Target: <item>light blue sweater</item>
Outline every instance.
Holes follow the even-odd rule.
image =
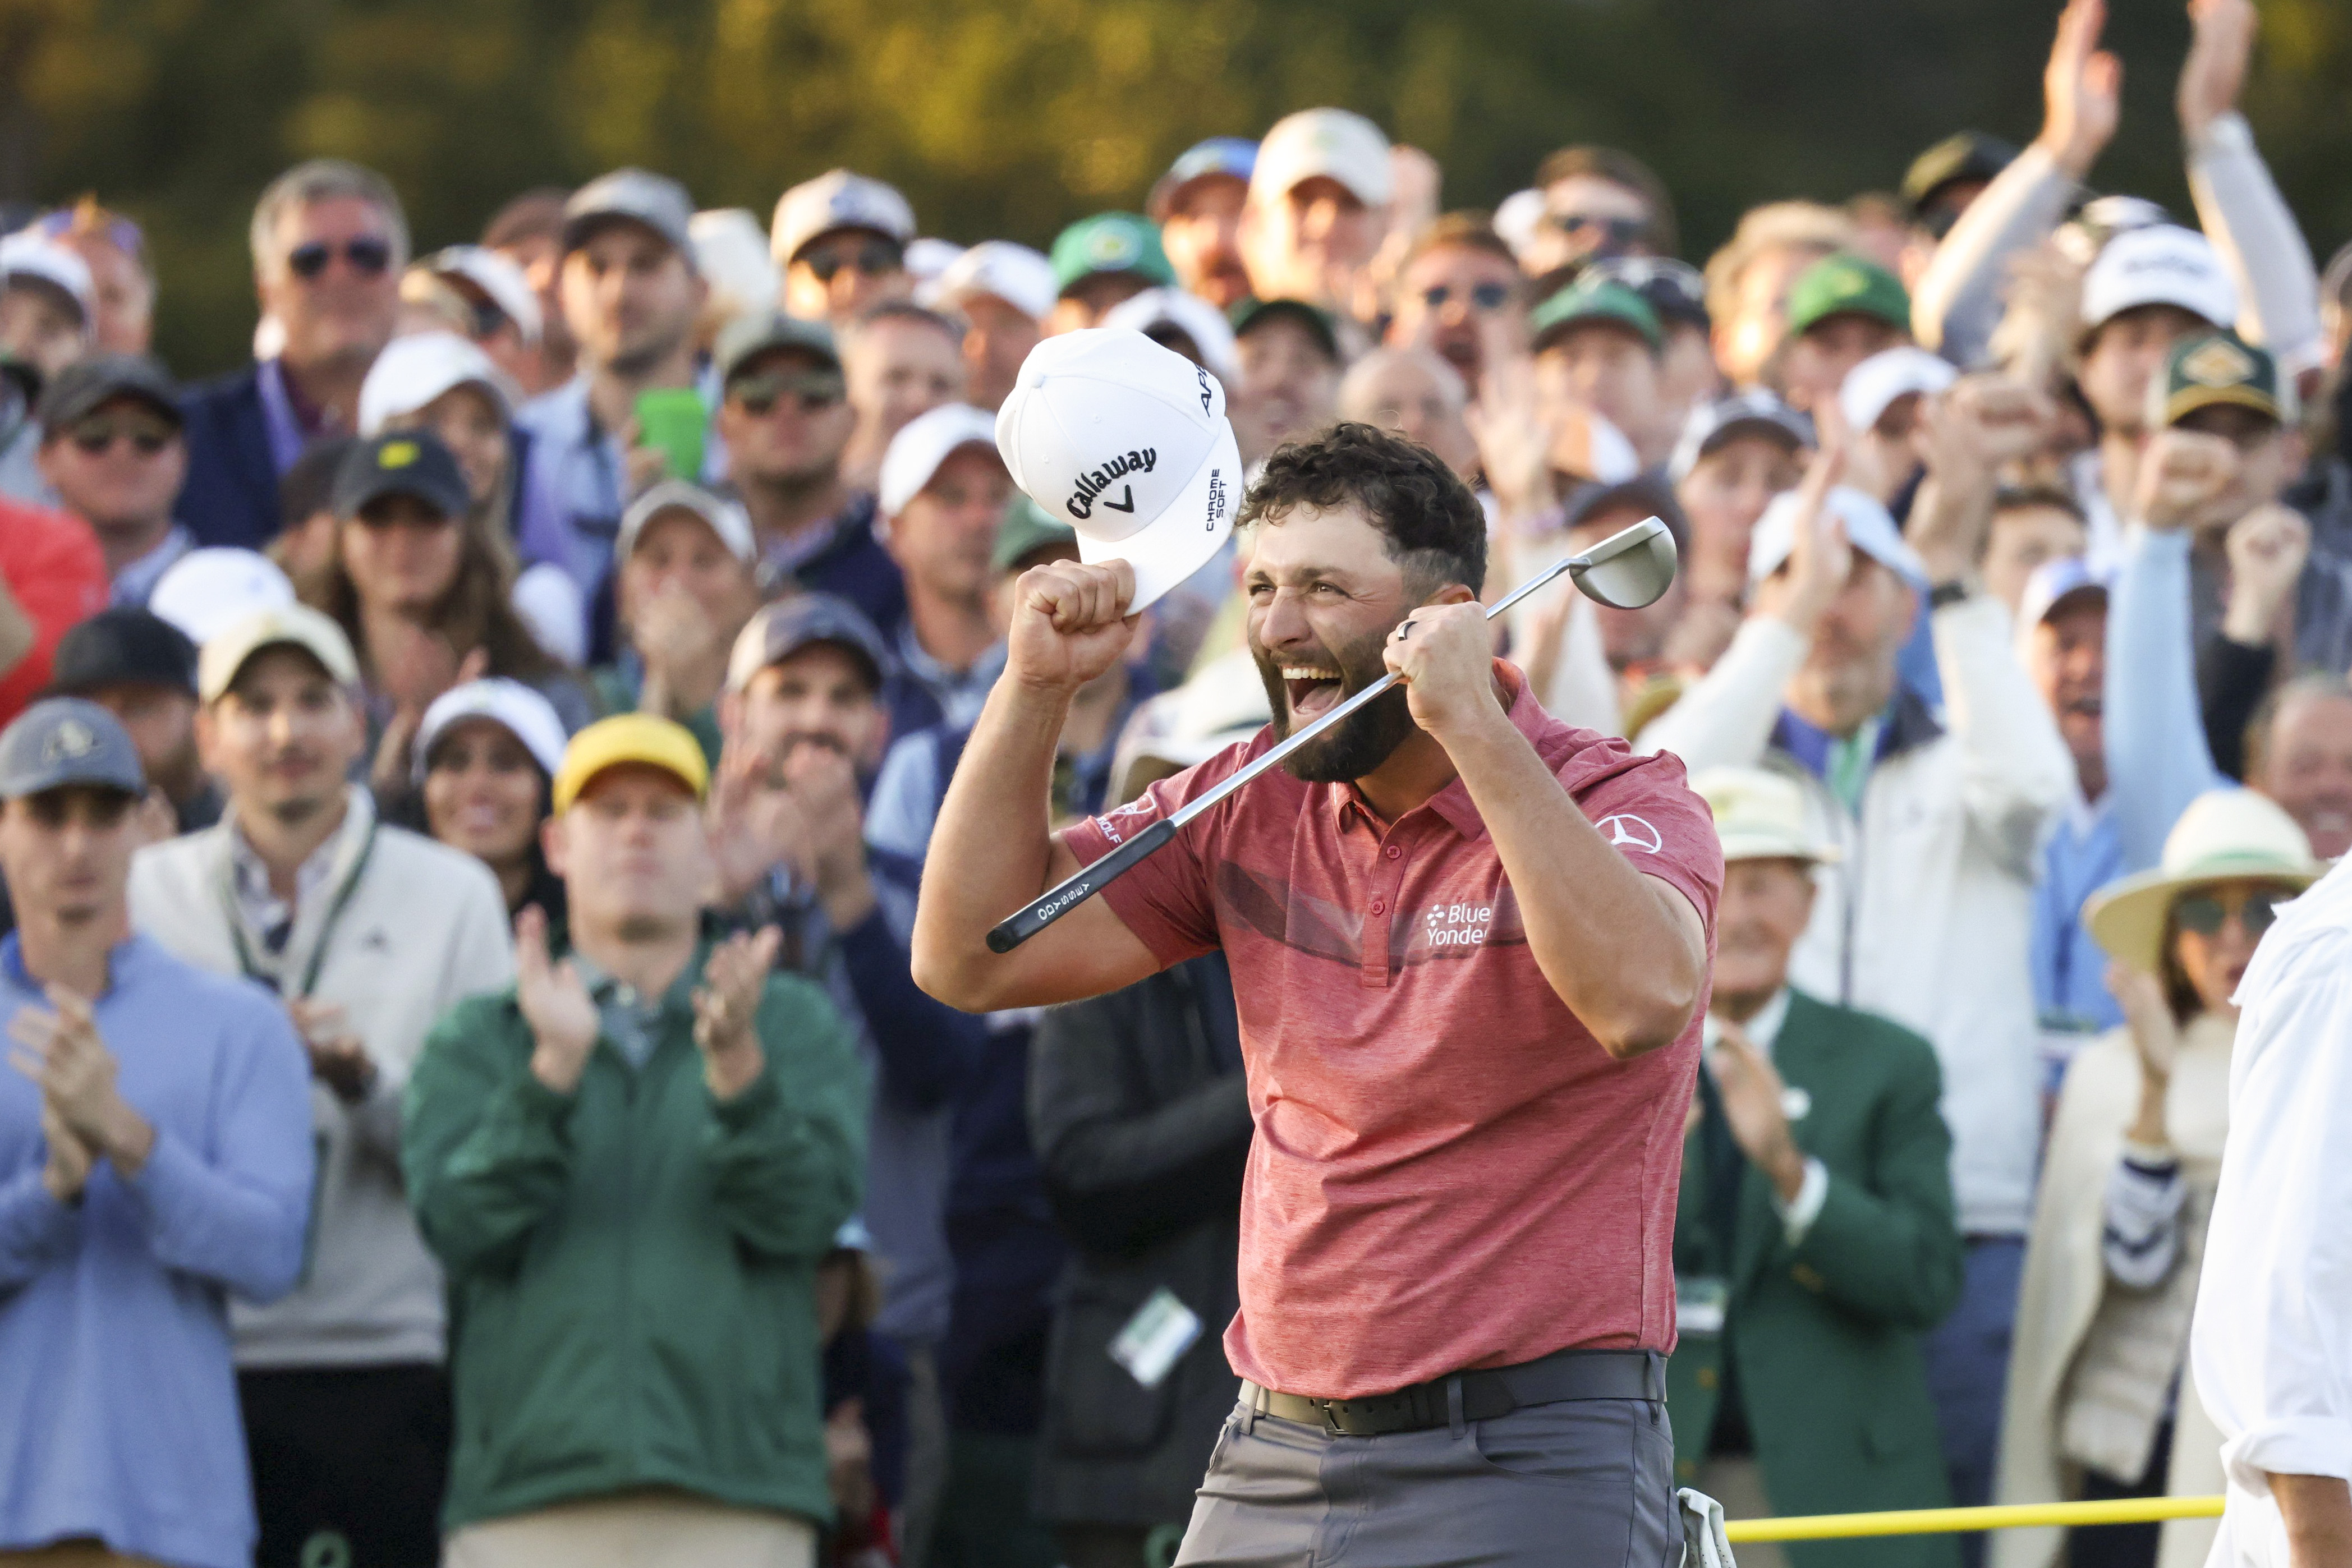
[[[112,949],[110,987],[95,1002],[96,1027],[118,1061],[120,1092],[156,1130],[152,1155],[130,1180],[101,1163],[75,1206],[59,1205],[40,1182],[46,1156],[37,1086],[21,1072],[0,1068],[0,1549],[94,1535],[115,1552],[198,1568],[249,1565],[257,1533],[229,1341],[226,1293],[264,1301],[289,1291],[301,1270],[313,1174],[310,1070],[286,1013],[257,986],[194,969],[141,936]],[[24,970],[16,936],[0,943],[0,1027],[22,1008],[47,1006]]]

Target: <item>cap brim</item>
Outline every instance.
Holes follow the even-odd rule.
[[[2166,402],[2163,412],[2164,423],[2171,425],[2189,413],[2203,408],[2224,405],[2245,407],[2276,422],[2283,422],[2283,414],[2278,400],[2251,388],[2242,385],[2215,388],[2192,386],[2172,394]]]
[[[1127,611],[1131,614],[1146,609],[1206,565],[1230,536],[1244,488],[1242,466],[1231,423],[1221,420],[1216,443],[1175,498],[1150,523],[1124,539],[1098,543],[1081,531],[1076,538],[1081,560],[1092,565],[1125,559],[1134,570],[1137,583]]]
[[[2162,972],[2164,935],[2171,907],[2180,895],[2200,887],[2234,881],[2274,882],[2305,888],[2317,879],[2316,874],[2277,866],[2237,865],[2186,874],[2168,873],[2158,868],[2130,876],[2093,895],[2085,909],[2084,921],[2097,944],[2114,959],[2150,973]]]
[[[1813,843],[1772,833],[1746,833],[1735,831],[1719,833],[1722,856],[1727,862],[1769,859],[1791,860],[1812,863],[1834,863],[1842,859],[1842,852],[1837,846]]]

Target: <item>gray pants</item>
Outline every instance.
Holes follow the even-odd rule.
[[[1179,1568],[1444,1568],[1475,1564],[1496,1568],[1675,1568],[1683,1552],[1673,1478],[1673,1444],[1664,1403],[1638,1400],[1576,1400],[1525,1407],[1500,1418],[1374,1437],[1349,1437],[1237,1407],[1219,1437],[1177,1563]]]

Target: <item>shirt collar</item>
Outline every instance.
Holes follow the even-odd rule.
[[[1508,662],[1498,658],[1492,661],[1494,674],[1505,691],[1507,716],[1515,727],[1534,744],[1554,722],[1538,701],[1524,675]],[[1486,836],[1486,828],[1463,779],[1458,775],[1415,810],[1427,809],[1467,841],[1475,841]],[[1348,825],[1347,812],[1351,809],[1375,823],[1381,820],[1352,780],[1328,786],[1334,822],[1343,829]]]
[[[1785,1022],[1790,1004],[1790,988],[1784,985],[1759,1012],[1739,1027],[1748,1039],[1769,1059],[1773,1057],[1778,1036]],[[1711,1010],[1704,1019],[1702,1029],[1703,1048],[1713,1050],[1722,1038],[1722,1023]]]
[[[42,984],[30,976],[24,964],[20,932],[12,929],[0,942],[0,973],[10,982],[37,997],[45,995]],[[112,946],[109,951],[107,988],[100,996],[107,995],[132,978],[142,939],[135,933]]]
[[[110,601],[113,605],[144,607],[162,576],[194,546],[194,537],[185,527],[175,523],[151,550],[125,565],[114,574],[110,590]]]

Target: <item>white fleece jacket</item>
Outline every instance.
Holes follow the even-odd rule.
[[[514,975],[511,939],[497,880],[479,861],[413,832],[379,823],[368,791],[353,786],[326,883],[299,907],[283,968],[293,990],[324,946],[312,998],[341,1005],[374,1061],[378,1074],[366,1098],[350,1106],[322,1084],[312,1085],[319,1172],[303,1277],[294,1291],[266,1309],[232,1302],[236,1364],[248,1369],[440,1362],[446,1339],[442,1278],[412,1218],[399,1175],[401,1103],[410,1070],[434,1021],[457,1001],[508,986]],[[184,960],[223,974],[241,973],[230,889],[233,807],[217,826],[140,851],[132,866],[130,898],[133,924]]]

